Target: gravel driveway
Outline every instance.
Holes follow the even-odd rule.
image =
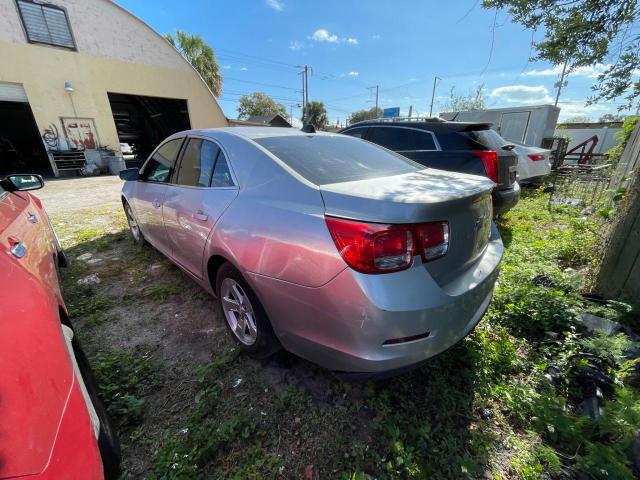
[[[93,209],[98,207],[115,206],[120,206],[120,192],[123,182],[116,176],[98,176],[96,177],[77,177],[45,180],[45,188],[34,193],[42,200],[47,211],[52,214],[64,213],[73,210]]]

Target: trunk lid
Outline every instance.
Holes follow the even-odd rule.
[[[324,185],[319,187],[325,204],[326,215],[374,223],[399,224],[444,221],[449,222],[449,249],[446,256],[424,264],[436,281],[447,281],[483,253],[489,238],[492,218],[491,193],[494,183],[485,177],[431,169],[423,169],[415,172],[379,178]]]

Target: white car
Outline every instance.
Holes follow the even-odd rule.
[[[517,174],[519,183],[529,183],[538,180],[547,175],[551,172],[550,154],[550,150],[534,147],[527,146],[516,142],[512,142],[515,146],[514,150],[518,155]]]

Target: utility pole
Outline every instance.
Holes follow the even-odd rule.
[[[379,85],[375,85],[377,86],[368,87],[369,90],[371,90],[375,88],[375,111],[376,117],[378,114],[378,107],[379,89]]]
[[[411,118],[412,116],[412,112],[413,108],[412,105],[410,105],[409,110],[409,112],[408,117]]]
[[[557,106],[561,92],[563,86],[566,86],[566,81],[564,80],[568,63],[568,58],[564,63],[561,75],[560,81],[555,83],[556,88],[557,86],[557,92],[555,100],[554,106]]]
[[[303,120],[304,124],[304,119],[306,107],[308,103],[308,75],[309,71],[313,72],[313,68],[305,64],[306,65],[297,65],[296,68],[303,69],[298,73],[302,78],[302,100]]]
[[[433,85],[431,101],[430,106],[429,116],[431,117],[432,115],[435,93],[437,82],[442,80],[440,77],[436,76],[434,78]]]

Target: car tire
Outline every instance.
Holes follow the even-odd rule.
[[[129,227],[129,230],[134,243],[141,246],[148,244],[142,232],[130,206],[128,202],[124,200],[123,206]]]
[[[99,391],[98,384],[92,371],[89,362],[76,337],[74,336],[72,343],[74,354],[84,383],[100,423],[100,429],[98,439],[98,445],[100,452],[103,465],[105,480],[114,480],[120,477],[121,471],[120,463],[121,457],[120,443],[117,434],[117,429],[107,412],[106,408],[99,395]]]
[[[265,310],[254,292],[242,275],[234,266],[227,262],[219,268],[216,278],[216,290],[219,308],[225,323],[231,335],[244,352],[256,358],[265,359],[282,348],[274,332]]]

